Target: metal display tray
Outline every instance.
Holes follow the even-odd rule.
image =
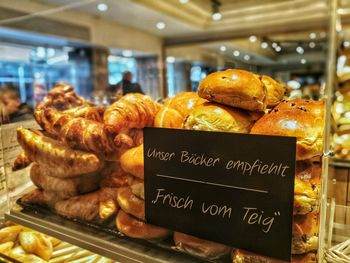
[[[121,234],[114,226],[114,221],[104,226],[65,218],[52,212],[50,209],[34,205],[20,205],[24,208],[20,211],[12,211],[5,214],[5,219],[49,235],[91,251],[98,254],[119,262],[128,263],[159,263],[172,262],[195,263],[214,262],[218,263],[226,262],[230,262],[228,258],[223,258],[217,261],[211,261],[191,256],[172,249],[174,245],[172,238],[158,242],[153,242],[129,238]]]

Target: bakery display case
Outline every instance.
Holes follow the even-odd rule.
[[[326,193],[336,194],[337,190],[328,177],[328,165],[340,162],[331,158],[329,134],[331,127],[330,108],[334,112],[338,132],[334,138],[336,158],[345,160],[349,154],[346,147],[348,138],[346,85],[336,93],[336,102],[332,108],[335,56],[335,38],[337,1],[296,1],[272,1],[252,4],[241,1],[236,7],[229,1],[168,1],[158,5],[155,1],[85,1],[70,5],[59,0],[20,2],[30,10],[40,10],[37,18],[44,25],[55,25],[58,34],[47,43],[31,39],[27,44],[35,47],[36,63],[43,64],[30,83],[29,78],[19,70],[16,81],[22,102],[32,103],[32,117],[26,121],[12,122],[2,103],[0,194],[0,214],[4,220],[19,224],[25,231],[30,228],[63,241],[56,245],[52,244],[52,255],[45,262],[214,262],[335,262],[334,255],[345,248],[346,234],[339,238],[339,215],[347,216],[348,212],[339,212],[343,207],[333,203]],[[8,2],[2,7],[18,17],[15,24],[10,17],[0,22],[6,25],[6,45],[18,41],[7,31],[29,29],[23,23],[21,14],[27,12],[17,5],[13,11]],[[116,94],[120,82],[127,83],[123,78],[126,69],[131,76],[130,87],[138,85],[143,93]],[[223,21],[212,19],[208,10],[222,9]],[[60,19],[46,17],[45,7],[50,7],[48,13],[63,12]],[[231,27],[241,14],[246,24],[237,29]],[[165,18],[164,26],[151,22],[143,17]],[[40,26],[34,36],[50,33]],[[10,79],[4,73],[0,82],[7,85]],[[280,17],[280,9],[290,10],[284,19]],[[180,10],[184,13],[175,16],[170,10]],[[12,252],[0,250],[0,255],[9,256]],[[20,241],[16,240],[12,245],[11,249],[17,248]],[[320,11],[318,16],[311,15],[316,9]],[[112,16],[111,9],[122,16]],[[194,28],[190,29],[181,23],[188,23]],[[185,14],[197,17],[197,22]]]

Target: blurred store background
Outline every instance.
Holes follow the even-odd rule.
[[[252,0],[171,0],[167,1],[149,0],[83,0],[79,1],[61,0],[1,0],[0,5],[0,86],[9,85],[16,87],[20,93],[21,101],[33,105],[40,99],[43,90],[49,90],[57,81],[64,81],[72,84],[81,95],[91,98],[96,104],[107,104],[111,101],[109,89],[120,82],[125,71],[132,72],[132,82],[139,83],[143,91],[155,99],[173,95],[184,90],[196,90],[201,79],[211,72],[228,68],[239,68],[273,76],[290,88],[293,96],[317,98],[322,90],[326,65],[327,37],[327,1],[292,0],[270,0],[266,1]],[[348,18],[350,3],[344,1],[342,15],[344,19]],[[344,34],[344,48],[350,47]]]

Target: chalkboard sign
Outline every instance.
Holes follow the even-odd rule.
[[[232,246],[282,260],[290,261],[292,228],[295,160],[296,138],[257,135],[181,130],[158,128],[144,128],[145,191],[146,221],[152,224]]]

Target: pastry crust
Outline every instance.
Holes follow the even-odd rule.
[[[261,80],[266,88],[267,92],[267,107],[270,108],[277,105],[283,98],[284,97],[285,89],[281,84],[270,77],[265,75],[264,74],[261,78]]]
[[[250,118],[248,114],[242,111],[214,103],[207,103],[195,107],[192,111],[187,117],[182,128],[194,130],[215,131],[229,132],[244,133],[248,133],[253,123]]]
[[[118,188],[117,200],[119,205],[123,211],[127,213],[132,215],[141,220],[145,220],[145,205],[144,201],[133,194],[131,187],[124,187],[119,189]]]
[[[261,81],[258,75],[243,70],[229,69],[228,70],[216,72],[209,75],[200,82],[198,90],[199,96],[208,100],[243,109],[253,111],[264,111],[266,107],[267,97],[267,93],[265,85]]]
[[[143,180],[144,178],[144,165],[143,148],[143,144],[142,144],[138,146],[130,149],[126,151],[121,155],[120,160],[121,166],[124,171],[133,175],[134,176],[139,178]]]

